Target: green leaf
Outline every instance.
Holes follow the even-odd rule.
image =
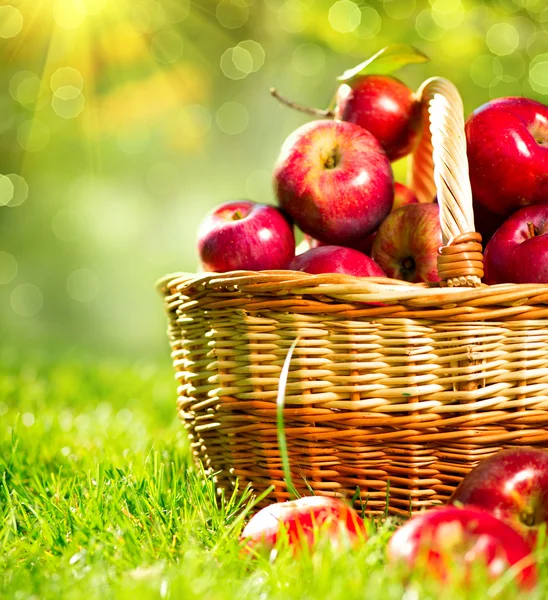
[[[336,79],[344,82],[348,82],[360,76],[368,74],[389,74],[409,64],[420,64],[428,61],[429,59],[426,55],[416,48],[407,44],[391,44],[378,52],[367,60],[352,68],[346,71]]]

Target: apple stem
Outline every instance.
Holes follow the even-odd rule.
[[[290,100],[279,94],[279,93],[275,88],[271,87],[270,90],[271,95],[283,104],[295,110],[314,116],[322,117],[327,118],[333,118],[335,115],[334,111],[330,109],[321,109],[309,107],[302,105],[296,103]]]
[[[232,216],[232,220],[236,221],[237,220],[241,220],[243,217],[242,212],[241,214],[240,210],[236,210],[233,214]]]
[[[529,235],[534,238],[537,234],[537,232],[535,227],[533,223],[529,222],[527,223]]]

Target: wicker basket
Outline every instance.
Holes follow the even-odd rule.
[[[343,275],[313,275],[290,271],[232,272],[221,274],[172,274],[159,281],[169,319],[169,336],[178,385],[178,412],[188,428],[195,454],[216,475],[220,488],[251,483],[258,494],[272,484],[276,487],[266,501],[289,497],[283,477],[276,432],[276,397],[283,361],[293,340],[300,338],[290,365],[284,417],[293,479],[298,491],[347,497],[355,496],[368,513],[403,514],[444,502],[463,476],[482,459],[505,447],[517,445],[548,446],[548,286],[516,284],[482,286],[481,237],[475,233],[464,136],[462,100],[454,86],[442,77],[424,83],[420,91],[425,117],[424,133],[411,162],[411,185],[421,201],[431,201],[437,192],[444,245],[439,254],[440,285],[409,284],[389,279],[364,279]]]

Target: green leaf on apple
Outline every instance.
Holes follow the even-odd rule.
[[[348,82],[359,76],[374,74],[389,74],[405,66],[412,64],[420,64],[430,60],[423,52],[412,46],[407,44],[392,44],[387,46],[365,61],[346,71],[342,75],[337,78],[339,81]]]

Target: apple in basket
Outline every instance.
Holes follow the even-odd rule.
[[[548,283],[548,204],[540,204],[522,208],[507,218],[495,233],[486,246],[484,256],[485,282],[489,284],[504,283]]]
[[[389,159],[393,161],[410,153],[419,139],[421,120],[420,102],[408,86],[395,77],[381,74],[371,74],[354,78],[338,87],[336,97],[335,118],[354,123],[366,129],[376,137],[385,151]]]
[[[304,547],[311,549],[321,540],[327,538],[331,544],[354,546],[365,540],[367,536],[364,522],[356,511],[339,499],[321,496],[305,496],[296,500],[274,503],[263,508],[252,517],[245,527],[240,537],[244,553],[269,553],[280,543],[286,542],[293,551],[298,551]]]
[[[461,576],[465,582],[469,582],[475,568],[483,567],[490,578],[495,579],[501,576],[511,567],[516,568],[515,579],[521,588],[531,588],[536,584],[537,576],[536,567],[529,545],[520,534],[508,525],[488,512],[472,507],[459,508],[450,506],[430,510],[416,515],[399,528],[390,539],[387,548],[387,555],[390,563],[399,565],[405,570],[427,572],[442,580],[448,580],[452,573]]]
[[[340,246],[327,245],[323,245],[308,250],[294,257],[290,263],[288,269],[316,274],[323,273],[341,273],[361,277],[386,277],[386,275],[378,265],[371,258],[356,250]]]
[[[371,133],[352,123],[322,119],[305,124],[292,133],[283,144],[274,169],[274,184],[279,205],[286,211],[302,231],[325,243],[345,246],[374,231],[390,211],[394,196],[394,181],[390,163],[379,143]]]
[[[476,109],[468,119],[465,125],[471,185],[474,199],[494,213],[507,215],[519,208],[526,205],[548,202],[548,107],[536,101],[521,97],[509,97],[492,100]]]
[[[374,239],[371,254],[373,259],[389,277],[395,278],[414,283],[421,282],[438,282],[437,259],[438,250],[442,245],[441,230],[439,220],[439,206],[434,203],[406,204],[389,214],[381,224]]]
[[[410,188],[399,182],[395,182],[394,193],[394,198],[391,210],[392,212],[405,205],[420,203],[415,194]],[[376,233],[375,231],[363,239],[351,244],[350,247],[370,256],[372,246]],[[311,248],[326,245],[310,236],[305,234],[304,238],[297,248],[297,255]]]
[[[198,252],[203,269],[212,272],[222,272],[236,270],[257,270],[282,269],[286,267],[295,254],[295,240],[292,226],[279,209],[273,206],[258,203],[248,200],[238,200],[221,204],[208,213],[202,221],[198,231],[197,242]]]
[[[539,448],[525,447],[503,450],[483,460],[466,475],[451,497],[449,502],[453,504],[472,505],[486,510],[518,530],[533,547],[536,541],[538,529],[541,524],[548,524],[548,450]]]

